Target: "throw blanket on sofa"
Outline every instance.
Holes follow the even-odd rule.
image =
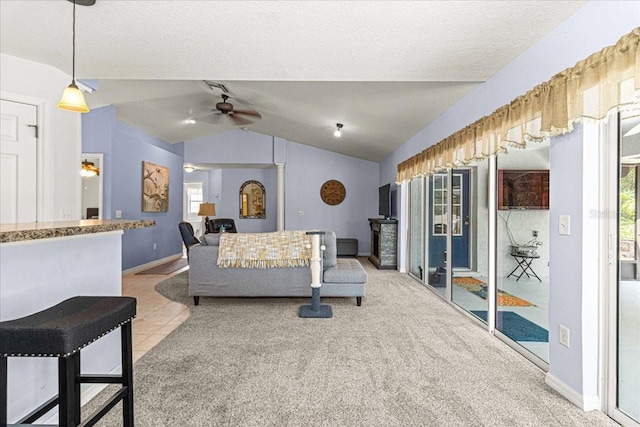
[[[220,235],[219,252],[217,264],[220,268],[271,268],[304,267],[310,264],[311,250],[310,246],[311,240],[305,231],[279,231],[270,233],[224,233]]]

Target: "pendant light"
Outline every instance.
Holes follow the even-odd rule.
[[[85,101],[84,96],[76,84],[75,75],[75,17],[76,1],[80,0],[68,0],[73,2],[73,28],[72,49],[73,47],[72,56],[72,82],[64,91],[62,97],[57,106],[62,109],[74,112],[78,112],[85,113],[89,111],[89,109]],[[91,5],[96,2],[93,0],[93,2],[85,2],[80,4]]]
[[[90,162],[86,159],[82,162],[81,175],[83,177],[92,177],[98,175],[100,171],[98,167],[96,167],[94,163]]]

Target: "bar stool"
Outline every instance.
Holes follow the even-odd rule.
[[[33,423],[57,405],[59,406],[59,426],[77,426],[81,422],[80,399],[80,387],[82,383],[110,383],[123,384],[116,393],[82,424],[92,426],[122,399],[123,405],[123,423],[125,427],[133,427],[133,404],[132,345],[131,320],[136,316],[136,299],[129,297],[78,296],[66,300],[52,307],[25,317],[0,323],[0,426],[7,426],[7,361],[8,357],[58,357],[58,395],[43,404],[21,420],[16,425]],[[80,371],[80,350],[84,347],[117,328],[121,328],[121,351],[122,375],[82,375]]]

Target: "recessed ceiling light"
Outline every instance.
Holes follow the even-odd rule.
[[[341,130],[343,126],[341,123],[337,123],[336,126],[336,130],[334,132],[334,136],[337,137],[341,137]]]
[[[195,124],[196,122],[197,121],[193,118],[189,118],[185,120],[185,123],[188,124]]]

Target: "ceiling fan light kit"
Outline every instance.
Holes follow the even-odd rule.
[[[57,106],[64,110],[85,113],[89,111],[89,109],[85,101],[83,93],[81,92],[76,83],[75,76],[75,26],[76,16],[75,12],[76,4],[87,6],[95,5],[95,0],[68,0],[73,3],[73,17],[72,40],[72,82],[63,92],[63,94]]]
[[[334,136],[339,138],[340,137],[342,132],[341,130],[344,124],[338,123],[336,125],[336,130],[334,132]]]

